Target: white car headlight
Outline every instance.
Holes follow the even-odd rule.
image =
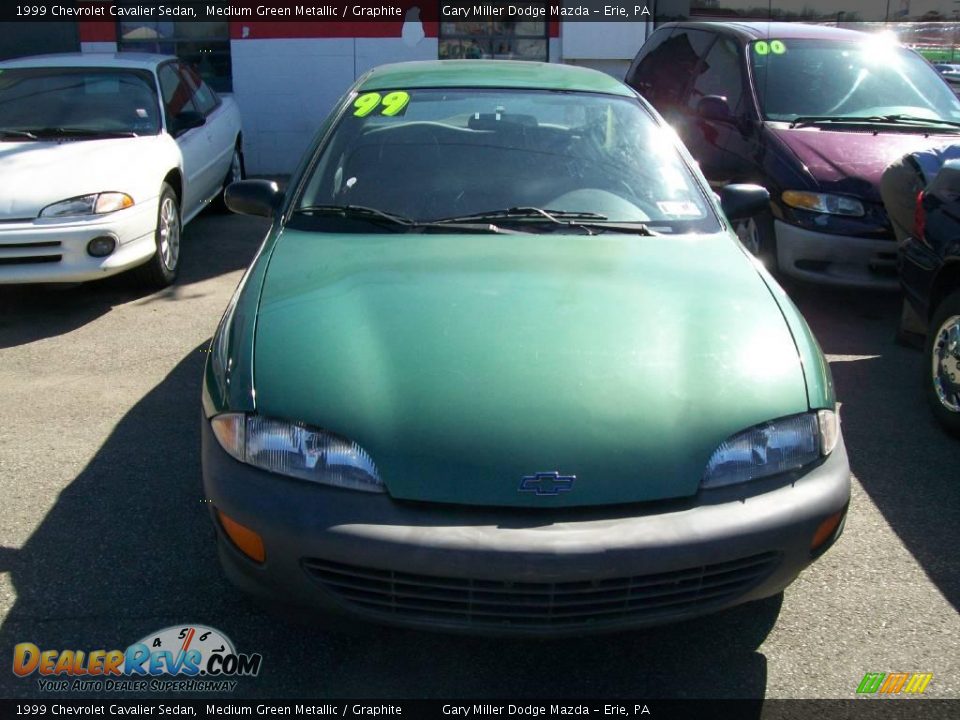
[[[836,446],[839,436],[837,416],[834,411],[820,410],[770,421],[750,428],[729,438],[720,445],[710,458],[701,482],[701,488],[712,488],[741,483],[799,469],[831,453]]]
[[[788,190],[783,192],[781,198],[786,205],[795,208],[819,213],[844,216],[861,217],[865,215],[864,207],[860,201],[848,196]]]
[[[134,206],[134,200],[129,194],[118,192],[104,192],[75,197],[51,204],[41,210],[40,217],[62,217],[109,213],[129,207]]]
[[[372,492],[386,492],[374,462],[360,446],[349,440],[302,423],[277,420],[260,416],[229,413],[214,417],[211,421],[212,430],[222,448],[235,459],[271,472],[343,488]]]

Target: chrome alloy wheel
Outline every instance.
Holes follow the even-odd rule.
[[[180,237],[181,231],[179,215],[175,200],[170,197],[163,197],[161,203],[158,233],[160,256],[165,268],[171,272],[177,267],[180,249]]]
[[[960,413],[960,315],[954,315],[945,319],[938,330],[934,339],[931,353],[932,375],[934,390],[944,408],[954,413]]]

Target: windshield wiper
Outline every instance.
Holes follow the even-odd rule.
[[[794,128],[799,126],[814,125],[821,123],[876,124],[927,124],[960,128],[960,123],[932,118],[927,118],[901,114],[893,114],[889,115],[853,116],[799,116],[790,121],[789,128]]]
[[[570,223],[574,227],[581,227],[590,230],[608,231],[645,236],[656,236],[661,234],[649,228],[646,223],[640,222],[586,222],[584,223]]]
[[[0,129],[0,137],[4,138],[13,137],[34,140],[38,139],[36,135],[30,131],[18,129]]]
[[[420,230],[441,229],[445,231],[454,230],[468,232],[505,234],[522,234],[515,231],[504,229],[490,223],[446,222],[442,223],[430,221],[418,221],[400,214],[392,213],[367,206],[351,205],[322,204],[305,206],[295,209],[293,213],[304,214],[316,214],[337,215],[347,218],[358,218],[391,226],[405,232]]]
[[[433,223],[452,223],[501,219],[528,218],[541,218],[556,224],[569,225],[568,220],[607,220],[606,216],[598,213],[544,209],[533,207],[515,207],[506,209],[483,212],[468,215],[436,219]]]
[[[100,130],[85,128],[55,127],[45,127],[43,128],[30,128],[29,132],[37,138],[58,137],[106,138],[115,138],[140,137],[136,132],[129,131]]]
[[[607,216],[599,213],[584,211],[570,211],[536,208],[538,207],[517,207],[451,218],[444,218],[433,222],[439,225],[472,220],[505,219],[528,219],[544,221],[567,228],[577,228],[585,230],[590,234],[595,230],[628,233],[649,236],[657,235],[642,222],[625,222],[607,221]]]
[[[925,124],[945,126],[956,128],[960,128],[960,122],[949,121],[937,118],[933,118],[903,114],[883,115],[883,121],[898,123],[910,123]]]
[[[297,208],[293,212],[300,214],[318,214],[339,215],[343,217],[377,220],[394,225],[410,227],[416,225],[415,221],[402,215],[387,212],[370,207],[358,205],[345,205],[322,204],[318,205],[310,205]]]

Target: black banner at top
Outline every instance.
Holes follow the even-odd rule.
[[[658,22],[683,19],[772,21],[799,21],[842,24],[865,22],[932,22],[960,24],[960,4],[951,0],[845,0],[839,10],[837,0],[561,0],[554,2],[539,0],[489,0],[485,3],[465,0],[61,0],[6,0],[0,4],[0,21],[151,21],[204,22],[230,20],[250,21],[397,22],[413,19],[425,22],[513,22],[536,21],[590,22]]]
[[[163,717],[174,718],[271,717],[356,718],[360,720],[381,720],[385,718],[495,720],[559,720],[563,718],[601,717],[610,719],[665,720],[809,720],[955,720],[960,704],[957,700],[671,700],[593,700],[579,699],[449,700],[310,699],[284,700],[259,699],[200,700],[193,698],[175,697],[162,700],[100,699],[71,699],[47,697],[27,700],[0,700],[0,718],[99,717]]]

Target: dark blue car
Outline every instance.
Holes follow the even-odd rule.
[[[924,371],[925,375],[925,390],[936,417],[951,434],[960,436],[960,161],[953,160],[946,163],[931,183],[917,198],[914,232],[900,249],[900,279],[907,301],[927,324]]]

